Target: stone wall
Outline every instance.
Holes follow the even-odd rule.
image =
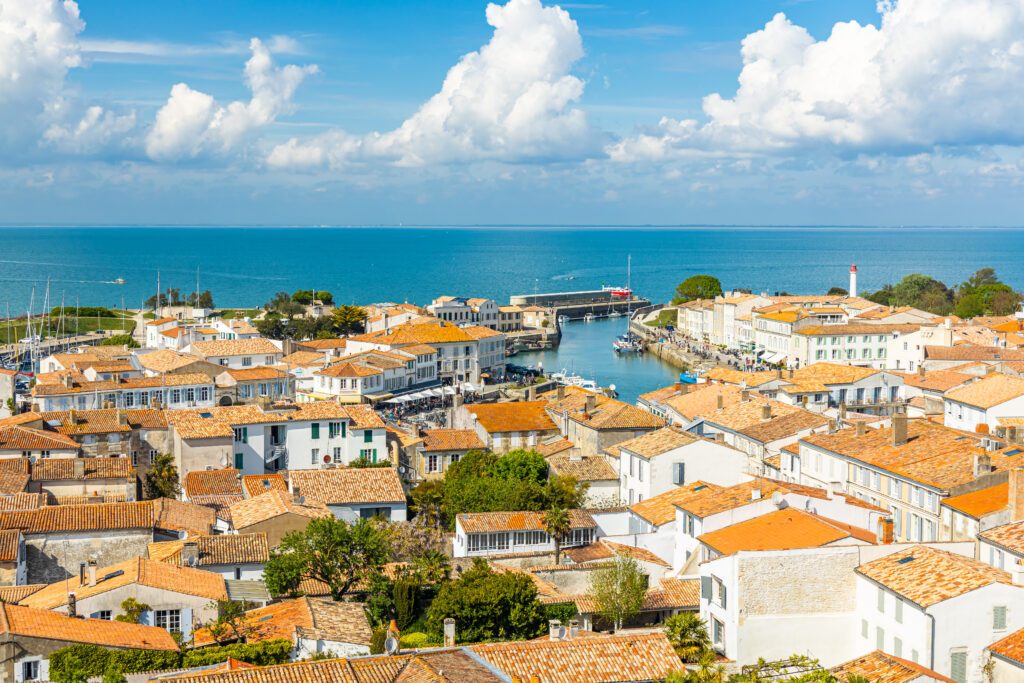
[[[853,612],[856,608],[856,579],[854,570],[858,563],[859,554],[856,548],[851,547],[848,552],[809,553],[795,552],[774,554],[760,553],[738,559],[739,571],[740,621],[749,616],[774,616],[816,613],[840,613]]]
[[[56,582],[78,574],[80,563],[95,560],[100,568],[138,557],[147,555],[148,544],[154,540],[152,530],[112,531],[81,533],[27,534],[26,539],[27,583],[32,584]]]

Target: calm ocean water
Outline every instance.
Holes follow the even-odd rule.
[[[339,302],[409,301],[423,304],[442,293],[491,297],[503,303],[512,294],[592,288],[625,282],[627,255],[632,255],[633,290],[656,301],[669,299],[676,283],[695,273],[711,273],[726,286],[773,292],[809,293],[847,284],[849,263],[859,264],[861,291],[876,288],[912,272],[924,272],[955,285],[980,267],[991,266],[1012,286],[1024,289],[1024,230],[973,229],[721,228],[714,229],[404,228],[139,228],[0,228],[0,316],[8,303],[13,314],[24,314],[33,285],[37,290],[37,308],[48,277],[51,282],[51,301],[103,305],[136,307],[155,291],[158,269],[163,285],[192,291],[198,267],[202,289],[211,289],[219,306],[257,307],[279,291],[314,288],[332,290]],[[595,347],[571,352],[574,327],[569,330],[565,348],[544,363],[547,368],[576,366],[576,371],[619,386],[625,398],[631,394],[622,379],[644,374],[640,369],[656,367],[659,381],[674,374],[653,360],[615,362],[608,345],[618,328],[596,324],[582,336],[601,338]],[[110,283],[119,276],[127,281],[123,286]]]

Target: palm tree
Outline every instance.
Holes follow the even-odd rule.
[[[696,612],[682,612],[667,619],[665,623],[668,637],[680,658],[687,663],[697,663],[702,656],[711,649],[711,643],[705,623]]]
[[[560,507],[554,507],[545,513],[542,519],[546,533],[552,538],[555,546],[555,564],[560,564],[560,558],[562,542],[569,535],[571,528],[571,524],[569,511]]]
[[[432,585],[440,584],[448,580],[450,572],[450,562],[448,557],[444,553],[434,550],[428,550],[420,556],[416,558],[413,563],[420,578],[424,583]]]
[[[723,683],[727,680],[725,670],[723,666],[716,663],[716,654],[709,650],[700,656],[697,669],[690,671],[689,680],[693,683]]]

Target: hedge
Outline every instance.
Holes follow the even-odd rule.
[[[227,645],[188,650],[183,653],[183,666],[187,668],[223,662],[229,657],[244,662],[259,666],[288,663],[292,648],[292,643],[286,639],[277,639],[252,643],[238,643]]]

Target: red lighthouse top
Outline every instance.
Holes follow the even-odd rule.
[[[857,273],[857,268],[856,264],[851,264],[850,271],[852,273]]]

